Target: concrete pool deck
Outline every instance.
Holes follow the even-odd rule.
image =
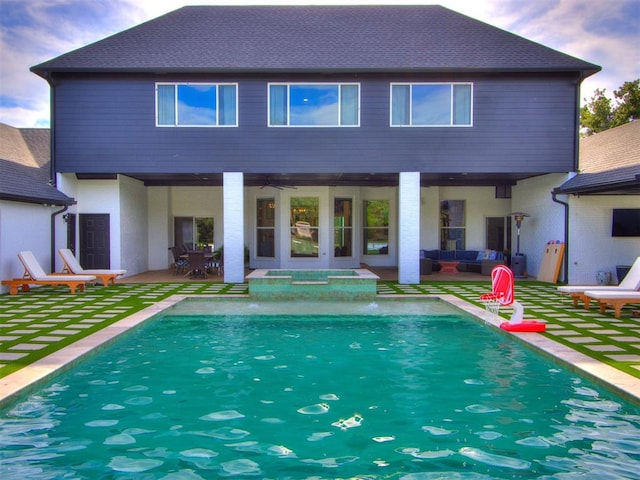
[[[96,309],[101,302],[85,296],[61,295],[59,290],[50,290],[48,295],[36,295],[0,296],[0,370],[21,354],[25,367],[0,379],[0,401],[15,398],[22,388],[49,376],[58,369],[75,362],[93,348],[108,342],[119,334],[173,305],[187,296],[209,297],[213,293],[218,298],[239,298],[246,294],[247,284],[189,283],[162,285],[145,284],[130,286],[129,294],[140,296],[140,292],[146,292],[144,300],[146,306],[116,322],[100,327],[100,319],[107,319],[120,306],[116,303],[101,310]],[[597,360],[589,352],[608,355],[617,361],[630,363],[632,369],[640,370],[640,318],[626,315],[618,321],[609,313],[601,314],[596,310],[573,309],[569,298],[564,299],[556,293],[554,285],[525,282],[517,286],[517,296],[525,305],[526,318],[537,318],[543,314],[548,323],[547,334],[515,334],[514,338],[528,342],[546,354],[556,358],[602,382],[611,385],[613,390],[635,403],[640,402],[640,379]],[[482,307],[466,300],[477,300],[479,294],[486,292],[489,283],[485,282],[430,282],[417,285],[401,285],[390,282],[379,282],[378,293],[381,298],[395,296],[408,299],[437,296],[495,326],[510,314],[507,308],[499,318],[486,312]],[[63,336],[79,336],[78,340],[41,359],[29,362],[29,353],[56,342]],[[69,309],[56,311],[55,303],[73,304],[84,299],[88,301],[75,307],[78,314],[69,314]],[[98,324],[95,333],[82,337],[82,328]],[[49,313],[30,313],[39,304],[44,304]],[[39,336],[26,338],[21,332],[36,332]],[[84,309],[88,312],[82,320],[80,312]],[[554,340],[564,340],[564,345]],[[124,292],[117,297],[126,297]],[[102,292],[98,286],[95,292]]]

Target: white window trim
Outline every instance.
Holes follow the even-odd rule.
[[[360,128],[361,98],[361,84],[352,82],[269,82],[267,85],[267,126],[270,128]],[[358,98],[357,121],[356,125],[343,125],[339,124],[333,125],[290,125],[290,118],[291,110],[289,102],[290,101],[289,86],[300,86],[303,85],[310,85],[335,86],[339,87],[344,86],[358,86]],[[272,125],[270,122],[271,117],[270,112],[270,94],[272,85],[287,87],[287,125]],[[338,122],[341,117],[341,88],[338,88]]]
[[[238,127],[239,121],[239,88],[238,83],[218,82],[155,82],[155,126],[161,128],[234,128]],[[178,124],[178,102],[177,87],[180,85],[197,85],[216,86],[216,101],[218,101],[218,86],[235,86],[235,124],[227,125],[220,125],[219,122],[220,109],[216,108],[216,125],[182,125]],[[176,87],[174,98],[175,121],[174,125],[158,124],[158,85],[171,85]]]
[[[396,82],[390,83],[389,94],[389,125],[393,128],[469,128],[474,126],[474,84],[470,82]],[[451,89],[450,101],[451,123],[447,125],[415,125],[411,124],[407,125],[393,125],[393,87],[405,85],[410,87],[411,90],[414,85],[448,85]],[[453,123],[453,115],[454,103],[453,86],[456,85],[468,85],[471,89],[470,116],[470,123],[467,125]],[[410,100],[409,109],[409,118],[411,123],[413,111],[413,102]]]

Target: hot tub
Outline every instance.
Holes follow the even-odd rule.
[[[257,269],[247,276],[250,296],[259,299],[287,300],[292,299],[320,299],[371,300],[375,298],[377,281],[380,277],[365,269],[334,269],[324,270],[302,269]]]

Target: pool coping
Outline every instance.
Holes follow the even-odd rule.
[[[117,338],[152,317],[163,312],[188,298],[212,298],[206,295],[184,294],[173,295],[108,326],[21,369],[0,379],[0,408],[31,391],[54,376],[72,367],[89,354],[107,346]],[[501,330],[498,325],[506,320],[460,298],[449,294],[431,295],[415,294],[382,294],[375,298],[412,300],[439,299],[481,320],[520,342],[530,346],[539,353],[559,362],[569,369],[579,372],[612,391],[631,403],[640,404],[640,379],[607,365],[537,333],[520,333]],[[250,295],[218,295],[215,299],[247,299]]]

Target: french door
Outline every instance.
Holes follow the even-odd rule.
[[[326,189],[305,188],[289,192],[282,196],[283,207],[281,211],[281,224],[287,228],[281,228],[281,250],[282,268],[328,268],[330,260],[330,229],[328,201],[328,194]]]

